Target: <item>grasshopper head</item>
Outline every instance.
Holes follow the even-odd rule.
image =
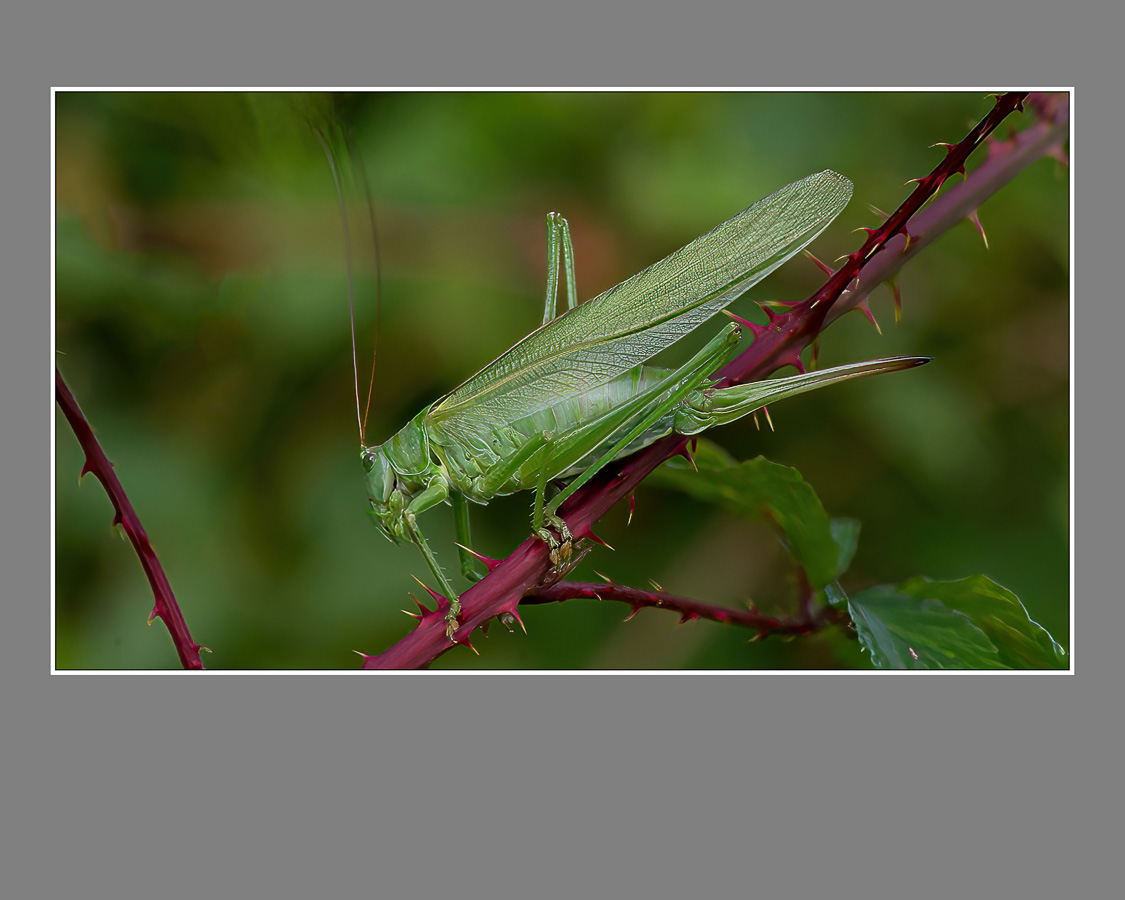
[[[393,466],[385,451],[383,446],[369,447],[361,448],[361,462],[365,471],[365,479],[368,496],[376,523],[385,536],[397,543],[402,529],[398,526],[402,512],[409,500],[399,483]]]
[[[364,468],[369,500],[380,529],[393,541],[400,542],[408,537],[404,515],[411,500],[424,487],[432,466],[429,456],[429,441],[421,422],[425,410],[390,439],[379,446],[362,446],[361,461]]]

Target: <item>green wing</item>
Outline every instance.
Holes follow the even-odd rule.
[[[793,183],[764,198],[657,263],[532,332],[432,407],[429,418],[445,432],[466,435],[519,419],[596,386],[641,363],[686,335],[810,243],[842,210],[852,195],[851,181],[827,169]]]

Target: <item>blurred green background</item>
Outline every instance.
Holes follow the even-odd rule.
[[[991,106],[980,93],[411,93],[327,95],[208,93],[61,93],[56,95],[56,362],[89,418],[150,535],[209,668],[356,668],[355,650],[378,653],[409,631],[411,574],[428,575],[414,548],[392,546],[370,525],[358,456],[342,235],[331,174],[308,123],[334,120],[348,128],[365,163],[379,228],[383,301],[379,362],[368,436],[378,442],[538,324],[544,275],[544,214],[558,209],[573,226],[580,298],[595,295],[789,181],[828,167],[856,183],[852,204],[811,248],[826,261],[859,247],[856,227],[878,223],[868,205],[892,211],[941,156],[936,141],[957,141]],[[934,364],[903,375],[837,387],[771,407],[776,433],[743,422],[710,434],[741,459],[759,454],[801,470],[832,515],[859,518],[864,526],[847,589],[923,574],[942,579],[985,573],[1018,594],[1033,617],[1069,648],[1068,559],[1068,172],[1042,159],[982,207],[990,250],[968,223],[955,228],[902,272],[903,322],[895,326],[889,290],[872,296],[883,337],[857,313],[838,321],[821,339],[821,364],[892,354],[932,354]],[[648,610],[622,625],[628,607],[593,600],[526,608],[527,635],[494,625],[477,649],[447,653],[432,668],[867,668],[856,643],[837,633],[747,644],[747,632],[706,622],[676,627],[676,616]],[[56,413],[56,665],[60,668],[178,668],[178,659],[162,625],[144,626],[153,599],[131,546],[111,529],[111,506],[94,477],[76,482],[83,460],[73,433]],[[633,524],[618,507],[598,531],[615,549],[592,552],[573,577],[646,584],[716,603],[789,612],[794,579],[771,531],[652,487],[638,492]],[[502,557],[527,536],[529,495],[474,509],[474,543],[485,554]],[[813,265],[797,260],[751,291],[761,299],[803,298],[822,281]],[[372,254],[362,235],[355,241],[362,356],[370,353],[374,314]],[[455,571],[451,516],[437,509],[422,520],[441,558]],[[353,223],[366,217],[361,191],[351,191]],[[757,315],[746,296],[733,309]]]

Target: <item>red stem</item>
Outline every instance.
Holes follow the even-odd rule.
[[[757,632],[757,640],[772,634],[791,635],[803,635],[819,630],[831,617],[814,617],[811,608],[803,610],[802,615],[794,617],[775,617],[763,615],[755,609],[737,609],[699,602],[688,598],[609,583],[583,582],[558,582],[523,598],[520,605],[532,605],[576,599],[593,599],[622,602],[633,607],[630,619],[642,608],[653,608],[679,613],[681,623],[701,619],[749,628]]]
[[[153,591],[155,604],[148,621],[158,617],[166,624],[184,669],[204,669],[199,654],[200,646],[193,641],[164,572],[141,523],[114,471],[113,466],[102,450],[90,426],[60,373],[56,367],[56,391],[57,401],[84,451],[85,461],[79,477],[91,471],[102,484],[115,510],[113,525],[121,524],[133,545]]]

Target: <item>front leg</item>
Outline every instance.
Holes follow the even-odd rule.
[[[449,492],[449,485],[445,478],[439,475],[431,479],[424,490],[413,498],[401,515],[401,521],[405,532],[404,536],[417,546],[425,559],[441,590],[450,601],[450,606],[445,617],[446,621],[446,634],[450,641],[454,642],[454,635],[459,626],[458,619],[461,610],[461,606],[458,595],[449,582],[437,561],[416,521],[417,514],[439,504],[445,500]]]
[[[408,510],[405,514],[406,523],[412,541],[421,551],[438,583],[439,587],[449,600],[450,605],[445,617],[446,623],[446,635],[450,641],[455,643],[454,635],[459,626],[458,618],[461,610],[461,606],[458,594],[449,583],[416,522],[413,514]]]

